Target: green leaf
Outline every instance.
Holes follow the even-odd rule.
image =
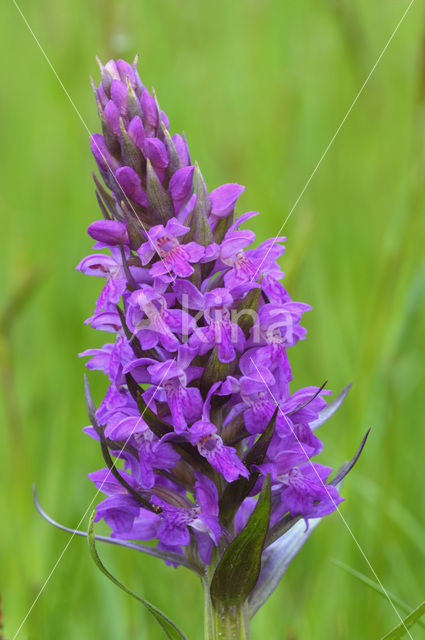
[[[105,567],[101,561],[97,552],[96,547],[94,531],[94,519],[95,513],[94,511],[90,519],[88,534],[88,543],[90,554],[96,565],[104,575],[110,579],[114,584],[143,604],[162,628],[166,636],[170,640],[187,640],[187,638],[180,629],[176,626],[174,622],[157,608],[118,581]]]
[[[88,416],[91,424],[96,431],[98,430],[98,425],[95,416],[96,409],[92,397],[89,384],[87,375],[84,373],[84,387],[85,399],[87,410]]]
[[[180,168],[180,162],[178,154],[175,147],[174,143],[170,134],[161,119],[160,121],[160,125],[164,134],[165,142],[167,149],[169,159],[169,163],[167,169],[167,178],[168,182],[176,171]]]
[[[259,472],[250,473],[249,479],[242,477],[226,486],[220,501],[220,512],[223,516],[223,522],[229,523],[242,502],[254,486],[259,476]],[[266,429],[254,444],[243,461],[249,471],[252,465],[258,465],[262,464],[273,435],[275,428],[278,407],[277,407]]]
[[[407,613],[411,610],[410,606],[393,593],[386,590],[386,594],[378,583],[344,563],[338,560],[331,558],[331,562],[351,575],[383,597],[389,596],[393,603],[406,613]],[[418,625],[425,629],[425,622],[421,620],[418,620]]]
[[[155,508],[128,483],[125,479],[124,474],[122,475],[116,467],[116,463],[112,460],[104,434],[104,430],[102,427],[99,431],[101,446],[101,450],[106,464],[110,472],[115,478],[127,491],[131,495],[146,509],[151,511],[155,511]]]
[[[183,239],[185,243],[195,240],[199,244],[203,246],[207,246],[213,243],[213,236],[208,218],[211,208],[211,203],[206,185],[197,163],[195,163],[196,189],[196,203],[192,214],[189,215],[185,223],[190,229]]]
[[[143,166],[145,162],[143,157],[140,151],[129,136],[125,128],[122,118],[120,118],[121,142],[121,149],[122,159],[125,164],[133,169],[137,173],[141,175]]]
[[[334,477],[329,484],[335,486],[339,485],[354,466],[358,460],[362,452],[365,445],[370,432],[370,427],[364,436],[358,449],[355,454],[351,460],[344,463],[340,468]]]
[[[414,610],[396,627],[390,632],[383,637],[382,640],[398,640],[404,636],[408,631],[425,613],[425,600]]]
[[[267,476],[256,506],[245,527],[226,549],[214,573],[210,589],[211,598],[214,606],[217,611],[227,610],[231,607],[240,605],[247,599],[257,582],[261,566],[261,559],[265,538],[269,527],[271,495],[270,484],[270,477]]]
[[[246,337],[248,337],[251,329],[254,324],[254,322],[258,315],[258,309],[261,292],[261,287],[259,286],[249,291],[237,309],[236,315],[237,319],[237,324],[240,326]]]
[[[132,396],[137,403],[142,418],[157,437],[161,438],[167,433],[172,432],[172,427],[153,412],[145,402],[142,395],[142,391],[131,375],[130,373],[125,375],[128,388]]]
[[[116,208],[116,204],[114,199],[98,179],[95,173],[93,173],[93,178],[96,186],[96,190],[103,202],[109,213],[111,218],[120,218],[117,214]]]
[[[208,217],[211,208],[211,204],[207,189],[204,180],[197,163],[195,165],[195,170],[197,190],[197,198],[194,213],[193,221],[196,228],[194,239],[203,246],[207,246],[213,243],[213,237]]]
[[[112,131],[106,121],[101,104],[99,100],[97,100],[97,104],[99,116],[101,121],[102,133],[107,147],[110,152],[114,155],[119,156],[121,150],[119,142],[117,138]],[[110,167],[108,167],[109,174],[113,175]]]
[[[317,389],[313,396],[301,403],[292,410],[285,415],[289,416],[294,414],[299,411],[306,406],[307,406],[318,396],[319,396],[325,387],[328,381],[326,380],[321,386],[321,387]]]
[[[207,364],[205,367],[201,378],[200,385],[201,392],[205,395],[214,383],[225,380],[229,373],[229,363],[222,363],[218,358],[217,351],[217,347],[215,346],[209,357]]]
[[[206,217],[210,214],[211,208],[211,202],[205,182],[197,162],[195,162],[196,187],[197,189],[197,207],[200,212]]]
[[[148,158],[147,163],[147,195],[149,208],[153,215],[154,220],[165,225],[168,220],[174,217],[174,208],[170,197],[162,185],[155,171],[152,167],[150,160]]]
[[[213,234],[215,242],[221,244],[228,230],[233,223],[233,216],[234,215],[230,214],[223,218],[219,219],[214,228]]]
[[[142,117],[142,113],[139,100],[138,99],[131,84],[128,75],[126,79],[127,93],[127,98],[128,112],[129,120],[131,120],[136,116]]]
[[[271,527],[270,528],[267,537],[265,546],[267,547],[271,545],[285,534],[300,520],[302,516],[298,515],[292,517],[289,512],[285,516]]]
[[[117,450],[124,450],[127,443],[122,444],[118,443],[112,443],[105,438],[103,427],[98,425],[95,415],[96,409],[91,394],[87,376],[84,374],[85,396],[88,414],[91,424],[95,430],[100,439],[101,449],[104,460],[110,472],[125,489],[148,510],[155,511],[154,507],[130,485],[116,467],[116,463],[112,459],[108,447],[114,444]]]
[[[120,317],[122,328],[129,343],[131,347],[137,358],[140,358],[146,355],[147,352],[143,352],[142,348],[138,339],[134,333],[130,331],[126,323],[125,315],[118,303],[115,307]]]

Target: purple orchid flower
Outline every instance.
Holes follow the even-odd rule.
[[[200,417],[203,405],[201,393],[197,387],[188,386],[192,380],[199,376],[199,367],[189,366],[194,356],[194,351],[188,347],[181,345],[178,350],[177,359],[170,359],[160,362],[147,358],[140,358],[133,361],[125,367],[124,373],[133,373],[137,380],[143,381],[148,376],[152,384],[143,394],[145,400],[149,405],[153,400],[157,403],[166,402],[169,408],[174,428],[177,434],[183,433],[188,428],[188,423],[193,422]]]
[[[152,276],[162,276],[168,274],[174,274],[180,277],[187,277],[193,274],[194,270],[190,263],[199,262],[204,256],[205,252],[205,248],[195,242],[190,242],[186,244],[180,244],[178,238],[187,234],[190,229],[179,222],[175,217],[167,222],[165,227],[161,224],[152,227],[148,232],[148,241],[144,243],[139,247],[138,252],[144,266],[149,264],[157,253],[160,259],[153,264],[149,271]]]
[[[126,363],[133,359],[134,355],[132,350],[127,341],[123,335],[118,334],[115,343],[107,343],[99,349],[87,349],[79,354],[79,357],[92,356],[86,365],[89,370],[99,370],[109,377],[110,381],[115,383],[119,387],[123,382],[123,368]]]
[[[94,254],[85,258],[78,264],[77,269],[87,275],[92,275],[106,278],[106,283],[96,304],[96,311],[99,312],[106,307],[108,303],[118,303],[126,289],[127,285],[127,280],[122,262],[120,250],[111,248],[112,256],[101,254]]]
[[[199,452],[203,457],[207,459],[211,466],[223,476],[227,482],[232,482],[240,476],[249,477],[249,472],[238,456],[235,448],[225,445],[222,439],[217,433],[217,427],[210,421],[210,412],[211,398],[213,394],[220,385],[220,382],[213,385],[208,393],[202,412],[202,418],[194,424],[192,426],[189,431],[189,439],[192,444],[197,446]]]
[[[217,354],[220,361],[224,363],[231,362],[236,358],[236,351],[242,351],[245,343],[245,337],[240,327],[231,318],[231,310],[234,299],[231,293],[225,288],[216,288],[209,292],[202,294],[195,286],[188,282],[176,281],[174,291],[181,302],[190,309],[203,310],[203,319],[206,326],[199,326],[195,328],[189,339],[189,345],[201,355],[206,355],[215,345],[217,349]]]
[[[237,230],[237,227],[249,217],[256,215],[255,211],[241,217],[227,232],[222,244],[220,256],[223,263],[232,267],[224,276],[225,286],[231,289],[245,282],[256,281],[261,275],[266,275],[276,280],[282,279],[283,274],[276,261],[285,252],[280,243],[286,241],[285,237],[269,240],[262,243],[258,248],[245,250],[247,246],[251,245],[255,238],[255,234],[248,230]]]
[[[218,518],[218,494],[217,489],[211,480],[200,474],[196,474],[196,481],[194,487],[197,507],[188,502],[186,506],[174,506],[157,497],[153,497],[153,503],[162,508],[161,519],[157,534],[158,539],[168,549],[189,545],[190,539],[189,528],[193,530],[201,557],[205,564],[210,564],[213,547],[213,543],[217,545],[221,535],[221,528]]]
[[[176,566],[180,558],[203,576],[204,581],[220,568],[228,547],[254,518],[258,526],[258,508],[268,520],[255,530],[269,531],[259,546],[263,554],[247,564],[263,567],[252,593],[267,587],[268,560],[274,539],[285,545],[284,536],[277,538],[281,526],[291,533],[299,517],[308,521],[333,513],[342,500],[338,490],[341,474],[329,483],[330,468],[312,461],[324,448],[312,429],[334,412],[325,407],[327,391],[312,385],[293,391],[288,351],[307,336],[300,320],[310,305],[293,301],[283,285],[284,274],[280,265],[286,237],[271,238],[253,248],[255,233],[240,227],[258,213],[250,211],[237,217],[234,210],[245,187],[231,182],[209,191],[197,164],[192,162],[185,136],[170,132],[168,118],[138,77],[137,65],[113,60],[101,66],[101,83],[94,89],[104,135],[93,134],[91,145],[104,185],[96,179],[96,191],[103,218],[90,224],[88,232],[99,252],[82,259],[77,268],[85,274],[103,277],[106,281],[92,316],[85,323],[116,336],[101,348],[87,349],[79,355],[90,357],[86,367],[107,374],[110,384],[96,411],[89,403],[92,425],[83,430],[101,445],[106,461],[105,447],[120,465],[90,474],[90,478],[106,497],[97,507],[96,520],[104,519],[117,540],[156,541],[156,553]],[[227,582],[238,582],[236,573]],[[270,497],[270,512],[264,507]]]
[[[210,193],[211,207],[211,224],[213,225],[220,219],[228,216],[234,209],[238,199],[245,189],[245,187],[236,183],[228,183],[220,186]]]
[[[172,352],[176,351],[181,344],[176,335],[188,334],[194,322],[191,316],[184,311],[179,309],[168,308],[166,298],[151,286],[147,285],[133,292],[128,300],[126,319],[128,328],[137,336],[144,350],[148,350],[159,345]]]

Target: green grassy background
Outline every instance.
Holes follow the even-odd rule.
[[[352,455],[368,426],[374,427],[366,451],[344,487],[342,513],[385,587],[413,606],[425,599],[424,400],[424,309],[425,29],[423,1],[416,1],[285,228],[289,240],[283,262],[287,286],[295,299],[310,302],[315,309],[305,319],[310,338],[291,352],[296,384],[320,384],[326,379],[336,392],[352,379],[354,385],[344,407],[320,432],[326,446],[321,460],[335,466]],[[140,52],[142,77],[147,86],[154,85],[174,131],[186,130],[193,157],[199,161],[210,189],[227,180],[248,185],[239,210],[260,210],[263,214],[252,223],[260,239],[276,234],[407,5],[407,0],[217,0],[213,3],[190,0],[38,0],[21,0],[20,6],[91,131],[99,128],[89,82],[90,73],[97,78],[96,53],[105,61],[112,56],[130,57]],[[91,249],[85,227],[98,216],[90,174],[94,168],[87,133],[11,1],[0,4],[1,40],[1,270],[3,319],[0,340],[2,390],[0,415],[0,582],[6,638],[11,639],[69,538],[40,519],[32,504],[31,483],[35,481],[43,506],[60,521],[75,527],[94,494],[86,473],[102,465],[99,450],[80,430],[87,423],[82,388],[83,364],[75,355],[103,338],[83,325],[94,304],[99,284],[74,272],[76,263]],[[253,620],[253,640],[380,639],[398,620],[389,603],[330,562],[334,557],[373,578],[344,522],[335,514],[322,523],[293,564],[275,594]],[[109,582],[92,566],[83,539],[74,539],[17,638],[24,640],[138,640],[163,638],[154,621]],[[197,581],[183,569],[175,571],[157,561],[120,549],[101,548],[103,559],[118,577],[173,616],[192,640],[202,637],[202,593]],[[97,399],[104,388],[104,380],[92,376]],[[411,634],[417,640],[425,637],[425,630],[416,626]]]

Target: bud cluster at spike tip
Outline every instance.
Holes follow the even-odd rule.
[[[290,392],[292,374],[286,351],[307,334],[299,321],[310,305],[292,301],[281,282],[284,275],[276,261],[284,253],[283,238],[269,239],[253,249],[254,233],[243,226],[256,212],[248,212],[235,219],[235,205],[244,188],[236,183],[225,184],[209,192],[197,165],[191,162],[185,136],[169,133],[168,118],[140,80],[135,64],[112,60],[101,66],[101,82],[95,93],[103,132],[92,136],[91,145],[104,185],[96,177],[96,191],[103,217],[89,226],[88,233],[95,241],[95,253],[83,259],[78,266],[83,273],[102,277],[105,282],[93,314],[87,321],[93,328],[112,334],[112,339],[101,348],[85,350],[89,370],[101,370],[109,377],[109,387],[86,432],[101,443],[105,461],[120,458],[120,465],[111,472],[110,464],[88,476],[107,497],[97,507],[96,519],[105,519],[115,539],[157,540],[159,548],[210,563],[214,547],[222,550],[245,525],[268,474],[271,481],[271,527],[286,517],[316,518],[332,513],[342,499],[334,486],[327,483],[331,468],[311,461],[323,448],[312,427],[326,405],[324,389],[312,386]],[[274,430],[262,458],[249,465],[251,450],[274,419]],[[232,483],[245,487],[245,491],[228,491]]]

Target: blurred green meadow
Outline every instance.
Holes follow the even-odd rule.
[[[310,336],[290,352],[295,386],[328,383],[336,393],[351,380],[354,386],[340,411],[320,432],[326,446],[320,460],[336,467],[353,454],[369,425],[373,427],[365,452],[344,486],[341,513],[384,586],[413,608],[425,599],[425,427],[424,423],[425,277],[425,18],[423,1],[416,0],[284,229],[289,241],[282,262],[290,295],[315,307],[304,319]],[[88,76],[99,77],[94,55],[133,58],[138,51],[143,82],[154,87],[175,131],[184,131],[210,188],[231,180],[248,186],[238,211],[261,210],[253,225],[259,240],[276,234],[406,8],[408,0],[230,0],[203,2],[192,0],[37,0],[22,0],[19,5],[91,132],[100,129]],[[1,270],[0,371],[2,388],[0,414],[0,581],[5,639],[12,639],[70,537],[44,522],[33,506],[31,485],[34,481],[43,507],[67,526],[76,526],[95,494],[86,474],[102,465],[100,450],[81,430],[87,422],[83,393],[83,363],[76,354],[103,339],[82,323],[92,310],[101,283],[75,272],[75,265],[92,247],[85,229],[98,215],[91,175],[94,168],[87,132],[11,0],[0,3],[1,40]],[[333,558],[373,578],[356,542],[337,513],[321,524],[289,569],[278,590],[252,621],[253,640],[379,639],[399,622],[388,601],[334,564]],[[99,573],[90,560],[84,539],[73,539],[17,637],[21,640],[138,640],[163,638],[154,620]],[[172,616],[193,640],[202,638],[202,592],[195,576],[130,551],[98,546],[103,560],[117,577]],[[97,401],[106,387],[100,373],[90,376]],[[415,625],[412,638],[425,638],[425,628]]]

